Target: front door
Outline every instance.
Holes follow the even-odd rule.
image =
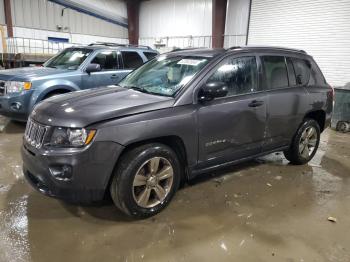
[[[243,158],[249,156],[257,154],[261,152],[264,136],[266,116],[266,97],[265,92],[261,91],[259,85],[259,78],[257,62],[255,56],[251,56],[235,57],[229,57],[222,61],[208,78],[204,82],[225,82],[229,90],[227,96],[223,98],[218,98],[206,103],[200,103],[198,108],[199,162],[199,168],[203,168],[214,165]]]
[[[102,70],[98,72],[94,72],[90,74],[84,73],[82,89],[92,88],[97,87],[110,85],[119,83],[119,82],[125,75],[120,73],[118,59],[117,51],[109,50],[103,50],[96,54],[94,58],[92,59],[90,63],[99,64]]]

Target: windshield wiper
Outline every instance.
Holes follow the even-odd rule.
[[[132,89],[143,92],[145,91],[144,88],[136,86],[122,86],[125,88]]]
[[[155,92],[153,92],[149,91],[144,88],[136,86],[122,86],[125,88],[131,89],[145,93],[159,96],[165,96],[170,97],[167,95]]]

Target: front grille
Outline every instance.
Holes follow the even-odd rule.
[[[5,94],[5,81],[0,80],[0,96],[6,95]]]
[[[35,148],[39,148],[41,147],[46,133],[48,129],[48,127],[40,124],[36,122],[29,118],[27,124],[24,136],[25,141],[31,145],[37,147]]]

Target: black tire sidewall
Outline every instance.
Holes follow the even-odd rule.
[[[181,166],[177,156],[173,150],[166,146],[161,144],[149,144],[138,149],[132,150],[124,160],[126,162],[123,170],[119,170],[116,184],[119,201],[124,212],[131,216],[139,218],[146,218],[154,215],[158,213],[167,206],[173,197],[179,186],[182,174],[181,170]],[[152,208],[144,208],[139,206],[135,201],[133,195],[133,182],[137,171],[144,163],[152,157],[162,157],[168,160],[172,166],[174,173],[172,188],[163,202]]]

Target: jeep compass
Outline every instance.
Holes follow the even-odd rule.
[[[315,155],[320,139],[320,133],[329,126],[333,100],[333,90],[327,83],[319,68],[312,57],[302,50],[272,47],[236,47],[228,49],[196,49],[171,52],[158,56],[132,72],[116,86],[75,92],[50,98],[38,104],[30,116],[23,139],[22,153],[24,174],[31,185],[44,194],[75,202],[87,202],[101,200],[106,194],[110,194],[117,208],[129,216],[143,218],[154,215],[167,206],[182,182],[206,172],[277,151],[283,151],[286,158],[293,164],[305,164]]]

